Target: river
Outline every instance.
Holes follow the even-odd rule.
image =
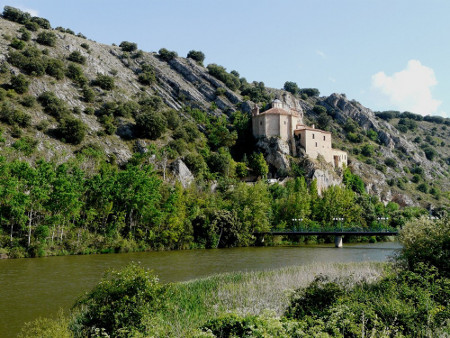
[[[184,281],[219,273],[237,271],[266,270],[289,266],[326,262],[385,261],[401,247],[398,242],[384,242],[372,244],[344,244],[344,248],[336,249],[333,244],[327,245],[280,247],[259,247],[224,249],[196,250],[98,255],[52,257],[28,259],[0,260],[0,337],[15,337],[24,323],[39,317],[51,317],[61,308],[68,310],[79,295],[93,287],[99,280],[106,269],[122,267],[133,261],[138,262],[143,266],[154,270],[162,282],[171,282]]]

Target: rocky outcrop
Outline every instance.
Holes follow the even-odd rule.
[[[181,159],[177,159],[172,163],[171,168],[172,172],[177,180],[181,183],[184,188],[188,187],[194,180],[195,179],[193,175],[185,164]]]
[[[280,139],[275,137],[269,138],[264,137],[259,139],[256,145],[258,150],[262,152],[269,166],[270,177],[284,176],[289,171],[290,167],[288,156],[290,155],[289,145],[284,141]]]

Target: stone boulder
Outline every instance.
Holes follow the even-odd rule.
[[[172,172],[177,180],[181,183],[184,188],[188,187],[194,180],[195,178],[191,172],[185,164],[181,159],[177,159],[172,163],[171,168]]]

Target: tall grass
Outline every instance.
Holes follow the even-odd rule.
[[[222,313],[233,312],[242,315],[258,315],[268,311],[277,316],[281,316],[289,303],[289,298],[294,290],[308,285],[318,275],[323,274],[333,279],[337,278],[348,277],[351,284],[364,280],[370,282],[380,278],[386,265],[382,263],[369,263],[334,264],[319,264],[284,268],[277,270],[253,272],[220,274],[206,278],[181,283],[173,284],[171,290],[166,309],[158,314],[156,318],[151,318],[147,324],[149,330],[165,336],[189,336],[191,332],[212,318]]]

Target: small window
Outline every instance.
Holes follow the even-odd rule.
[[[326,140],[326,136],[323,136],[323,140],[325,141]]]
[[[284,125],[286,125],[286,121],[284,121]]]
[[[260,121],[260,125],[262,125],[262,121]]]
[[[312,134],[312,139],[315,139],[315,134]]]
[[[316,148],[318,145],[316,141],[315,144]]]

